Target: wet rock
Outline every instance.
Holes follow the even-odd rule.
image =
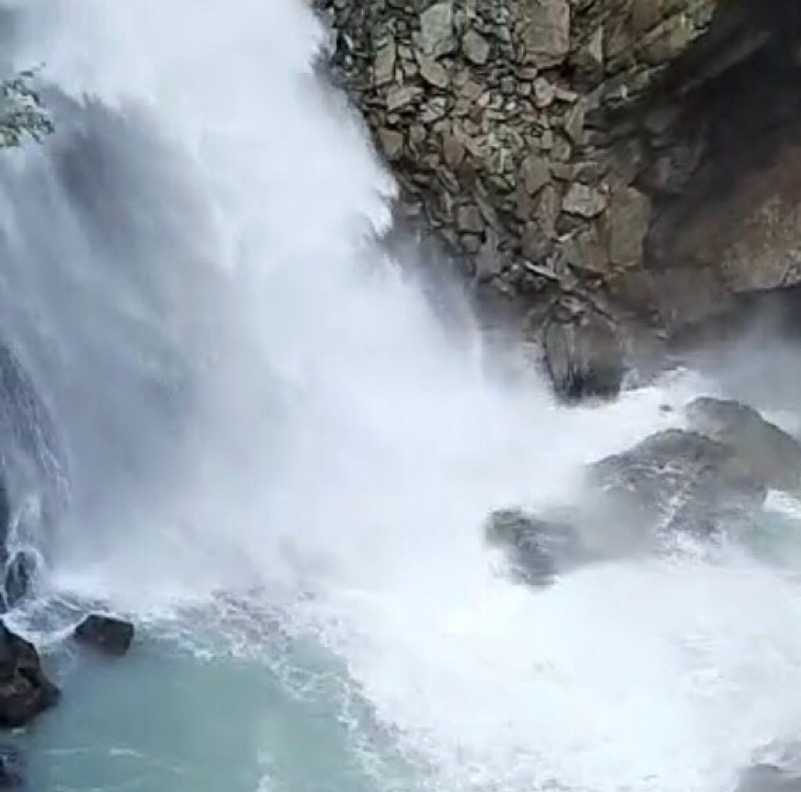
[[[692,401],[685,409],[690,426],[696,431],[730,447],[750,467],[753,476],[767,487],[797,494],[801,488],[801,445],[796,439],[765,419],[753,408],[735,401],[703,397]]]
[[[494,512],[485,525],[485,537],[489,546],[503,549],[508,559],[512,574],[519,581],[531,585],[540,586],[550,584],[557,573],[576,565],[583,559],[580,537],[576,529],[566,523],[540,519],[519,509],[507,509]]]
[[[767,488],[755,475],[750,465],[741,459],[733,448],[698,433],[674,429],[652,435],[631,449],[598,462],[588,470],[588,479],[601,496],[595,505],[606,521],[620,521],[636,530],[657,534],[684,531],[702,537],[712,536],[726,529],[746,525],[763,504]]]
[[[16,553],[7,566],[4,578],[4,588],[5,600],[8,607],[13,607],[32,593],[33,586],[37,565],[37,560],[34,554],[28,551],[21,551]]]
[[[91,647],[105,654],[119,656],[126,654],[130,648],[134,637],[134,626],[129,622],[118,618],[96,614],[90,614],[75,628],[74,637],[78,642]]]
[[[0,622],[0,728],[18,728],[26,725],[48,709],[56,704],[60,696],[58,688],[45,676],[38,653],[33,645],[8,629],[4,623]]]
[[[613,398],[619,393],[625,369],[623,353],[616,331],[604,318],[589,310],[578,312],[572,316],[553,315],[546,320],[543,335],[544,361],[555,391],[559,397],[570,402],[592,397]]]

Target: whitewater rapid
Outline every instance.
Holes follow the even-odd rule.
[[[285,762],[311,766],[329,747],[318,723],[346,724],[345,749],[377,790],[729,792],[743,766],[779,753],[796,738],[801,706],[801,590],[792,573],[759,562],[734,548],[662,559],[636,559],[587,568],[538,593],[508,583],[481,542],[481,525],[490,509],[513,504],[540,506],[569,498],[580,467],[679,420],[673,408],[715,386],[688,372],[624,396],[615,404],[570,410],[557,407],[531,370],[508,382],[489,378],[479,337],[467,326],[460,344],[442,327],[409,270],[371,247],[372,232],[386,227],[393,184],[343,99],[315,81],[311,63],[326,37],[302,2],[291,0],[21,0],[7,4],[15,66],[39,63],[58,132],[46,145],[4,155],[0,209],[3,251],[0,329],[22,355],[60,430],[69,468],[71,512],[48,542],[50,595],[91,597],[131,615],[157,643],[171,639],[213,661],[207,676],[152,658],[128,680],[153,707],[168,700],[161,673],[179,686],[197,684],[163,720],[187,735],[186,756],[201,755],[212,737],[193,731],[195,697],[249,684],[269,675],[289,702],[322,695],[328,719],[303,721],[297,739],[311,743],[292,760],[283,731],[294,735],[292,703],[269,729],[277,702],[242,696],[242,716],[224,724],[232,733],[262,724],[237,743],[258,755],[262,789],[345,790],[325,768],[293,787],[275,768]],[[136,789],[201,789],[178,775]]]

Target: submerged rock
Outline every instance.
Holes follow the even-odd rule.
[[[8,629],[3,622],[0,622],[0,728],[14,728],[25,726],[42,713],[56,704],[60,696],[60,690],[45,676],[38,653],[33,645]]]
[[[760,764],[752,767],[743,772],[735,792],[801,792],[801,778],[788,775],[779,768],[769,764]]]
[[[801,490],[801,444],[788,434],[762,417],[756,410],[740,402],[704,397],[692,401],[685,410],[690,425],[694,430],[730,447],[752,470],[754,477],[763,482],[767,487],[792,493]]]
[[[549,585],[557,573],[577,564],[583,555],[578,532],[569,524],[541,519],[517,509],[496,510],[490,517],[485,527],[486,540],[489,545],[503,549],[508,559],[513,576],[520,581],[532,585]]]
[[[77,641],[108,655],[121,656],[128,652],[132,643],[134,635],[134,626],[126,620],[97,614],[90,614],[74,629],[74,636]]]
[[[664,531],[684,530],[705,538],[716,533],[722,528],[735,525],[761,508],[766,495],[766,484],[756,475],[752,466],[738,455],[736,449],[698,433],[679,430],[668,430],[649,437],[628,451],[604,459],[590,467],[588,480],[601,497],[595,500],[603,522],[621,521],[636,529]]]
[[[12,746],[2,746],[0,749],[0,789],[18,789],[24,785],[23,776],[23,758],[19,751]]]

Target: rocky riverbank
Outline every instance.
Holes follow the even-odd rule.
[[[801,33],[801,9],[782,0],[531,0],[374,0],[314,0],[332,33],[330,62],[334,76],[348,90],[403,190],[397,216],[435,230],[478,291],[505,300],[525,336],[537,342],[557,390],[566,397],[614,393],[627,366],[697,329],[742,314],[744,296],[786,289],[801,281],[801,247],[796,230],[801,213],[801,177],[795,153],[801,142],[801,103],[792,87],[800,75],[797,54]]]

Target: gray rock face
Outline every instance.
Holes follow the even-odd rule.
[[[533,308],[590,294],[621,334],[670,340],[739,309],[736,295],[801,283],[801,243],[796,230],[801,222],[801,103],[795,100],[801,68],[794,58],[801,32],[801,14],[788,0],[670,0],[485,0],[438,0],[418,3],[311,0],[339,34],[331,65],[340,82],[348,88],[400,182],[402,214],[436,230],[480,288]],[[486,256],[489,236],[494,258]]]
[[[735,401],[702,397],[690,403],[686,408],[687,417],[693,429],[731,448],[751,469],[755,478],[761,481],[768,487],[797,494],[801,486],[801,444],[785,432],[766,420],[753,408]]]

